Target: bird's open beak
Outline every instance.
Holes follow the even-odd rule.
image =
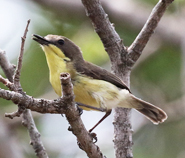
[[[32,39],[39,43],[39,44],[44,45],[48,45],[50,42],[43,37],[39,35],[33,34],[32,36],[34,37]]]

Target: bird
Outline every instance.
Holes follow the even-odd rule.
[[[93,128],[89,130],[90,132],[108,116],[110,115],[112,109],[117,107],[130,108],[134,108],[155,124],[163,123],[167,118],[167,114],[160,108],[133,95],[130,90],[124,82],[118,77],[112,73],[92,63],[85,61],[82,55],[82,51],[76,44],[66,37],[62,36],[49,34],[43,37],[34,33],[32,39],[39,43],[43,51],[44,51],[49,69],[49,79],[52,86],[54,90],[58,96],[62,96],[62,90],[59,75],[65,72],[70,74],[74,92],[75,97],[75,101],[85,110],[97,110],[106,112],[104,116]]]

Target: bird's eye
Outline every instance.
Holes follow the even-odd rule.
[[[63,45],[64,44],[64,40],[60,39],[59,41],[58,39],[58,44]]]

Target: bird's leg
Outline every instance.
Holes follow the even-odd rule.
[[[97,124],[96,123],[94,127],[93,125],[93,129],[92,127],[89,131],[90,134],[104,119],[110,115],[112,110],[110,109],[108,110],[107,110],[105,114],[100,120]]]
[[[98,111],[103,112],[105,112],[105,109],[101,108],[99,108],[88,105],[82,103],[76,102],[76,103],[78,106],[87,108]]]

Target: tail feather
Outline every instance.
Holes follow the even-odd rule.
[[[136,108],[135,109],[144,115],[151,121],[155,124],[158,124],[164,122],[167,118],[167,114],[161,109],[147,102],[135,97],[135,96],[132,95],[132,99],[134,100],[134,104],[138,105],[134,107]]]

